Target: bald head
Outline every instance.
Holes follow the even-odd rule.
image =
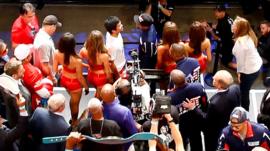
[[[171,79],[176,87],[183,86],[181,85],[185,84],[185,75],[181,70],[175,69],[171,71],[170,76]]]
[[[114,101],[115,97],[115,93],[113,85],[109,84],[106,84],[102,87],[101,92],[101,97],[105,104],[106,103],[110,103]]]
[[[180,43],[173,43],[171,46],[169,51],[172,58],[176,61],[181,59],[187,56],[187,54],[184,47],[184,44]]]
[[[216,88],[221,89],[226,89],[233,83],[233,79],[232,75],[227,71],[225,70],[221,70],[219,71],[214,75],[213,80],[214,78],[213,84]]]
[[[88,107],[89,111],[92,115],[96,114],[100,114],[102,111],[102,107],[103,109],[101,101],[99,99],[95,98],[91,98],[88,103]]]
[[[64,110],[65,106],[65,98],[63,94],[57,93],[59,94],[55,94],[50,97],[48,101],[48,107],[50,111],[55,112],[62,112]]]

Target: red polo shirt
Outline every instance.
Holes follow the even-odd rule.
[[[32,44],[34,40],[34,38],[39,29],[38,20],[36,16],[34,18],[31,23],[31,25],[35,28],[32,30],[30,26],[24,22],[21,16],[19,16],[14,22],[12,26],[11,33],[11,39],[12,43],[21,44]]]

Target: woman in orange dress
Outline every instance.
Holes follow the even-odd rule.
[[[180,41],[180,36],[179,31],[177,25],[173,22],[170,21],[166,22],[163,29],[162,42],[157,48],[157,60],[156,69],[160,69],[164,70],[165,74],[167,74],[169,75],[172,70],[176,68],[176,64],[173,58],[170,57],[169,50],[170,46],[174,43],[179,43]],[[164,81],[160,82],[160,87],[161,89],[166,91],[168,86],[168,80],[162,80]]]
[[[96,89],[96,97],[100,98],[100,91],[103,86],[107,83],[113,83],[112,72],[110,66],[110,57],[104,45],[104,40],[103,36],[101,32],[97,30],[93,30],[89,35],[85,44],[85,47],[81,49],[80,54],[81,57],[86,59],[87,60],[89,65],[88,74],[87,79],[88,77],[88,82],[93,85]]]
[[[206,32],[203,25],[200,22],[196,21],[192,23],[189,30],[189,42],[185,44],[185,48],[188,53],[189,57],[191,57],[195,58],[199,61],[201,73],[203,73],[206,71],[207,65],[212,60],[211,53],[211,44],[209,39],[207,38],[206,37]]]
[[[65,33],[60,39],[58,45],[58,51],[55,52],[54,57],[54,63],[53,65],[54,71],[58,71],[58,65],[62,65],[63,67],[60,77],[60,82],[61,86],[65,87],[71,98],[70,99],[70,105],[72,121],[71,125],[75,127],[78,123],[78,121],[79,103],[81,98],[82,92],[82,87],[85,88],[85,94],[89,94],[89,88],[82,74],[82,68],[83,64],[82,61],[78,55],[76,54],[75,49],[76,43],[73,34],[69,33]]]

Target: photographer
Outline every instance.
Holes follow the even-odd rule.
[[[137,95],[140,95],[141,102],[142,112],[147,113],[149,112],[150,94],[150,88],[146,81],[143,78],[143,76],[140,77],[139,82],[137,88],[132,88],[131,84],[128,79],[119,78],[114,84],[116,94],[120,102],[120,104],[125,106],[129,108],[130,109],[132,108],[132,104],[134,97],[133,95],[135,95],[133,89],[134,89],[138,90],[136,91]]]
[[[149,120],[143,123],[143,131],[146,132],[153,132],[159,134],[165,141],[170,148],[174,148],[177,146],[176,142],[173,141],[173,139],[175,139],[173,135],[174,135],[173,132],[175,132],[171,130],[170,124],[171,123],[178,124],[179,122],[179,112],[178,112],[176,107],[172,105],[170,105],[169,113],[166,111],[163,111],[162,110],[162,108],[158,107],[157,103],[156,105],[152,115],[152,119]],[[165,113],[166,112],[170,115],[170,123],[167,122],[169,120],[162,114],[166,114]],[[154,147],[156,146],[152,144],[151,146],[149,143],[149,149],[154,146]],[[156,130],[154,132],[153,130],[154,126]],[[164,113],[157,113],[158,112],[164,112]],[[154,124],[153,122],[154,120]]]
[[[177,126],[174,121],[171,115],[172,114],[165,114],[164,113],[163,118],[166,119],[167,123],[168,124],[171,131],[171,134],[173,139],[175,143],[175,150],[178,151],[184,151],[183,141],[182,138],[181,134],[178,129]],[[151,121],[151,128],[150,132],[157,134],[158,132],[158,127],[159,119],[153,117]],[[157,144],[155,140],[149,140],[149,151],[155,151],[156,149],[156,144]]]
[[[126,77],[120,78],[116,81],[114,85],[117,96],[119,99],[121,104],[128,107],[132,112],[134,118],[137,122],[142,123],[145,119],[149,112],[150,96],[150,88],[146,81],[144,80],[145,74],[140,69],[140,62],[138,54],[136,49],[129,51],[129,55],[131,56],[133,60],[128,62],[126,66]]]

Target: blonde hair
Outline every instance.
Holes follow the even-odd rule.
[[[101,32],[97,30],[92,30],[94,31],[91,31],[87,39],[85,46],[88,52],[89,61],[90,59],[95,65],[97,60],[96,58],[96,54],[98,53],[102,53],[107,52],[107,51],[104,45],[104,40],[103,36]]]
[[[19,69],[22,64],[22,62],[17,60],[11,60],[7,62],[4,67],[4,71],[7,75],[11,76],[15,74],[17,74]]]
[[[48,103],[48,107],[50,111],[55,112],[59,111],[60,108],[65,106],[65,98],[63,94],[57,93],[58,94],[54,94],[49,98]]]
[[[233,23],[233,24],[236,28],[236,30],[234,34],[234,38],[236,38],[247,35],[251,37],[252,41],[253,41],[255,46],[257,47],[258,41],[258,40],[255,33],[251,27],[250,23],[249,22],[249,21],[242,17],[237,16]]]
[[[228,71],[224,70],[219,70],[214,76],[213,78],[221,85],[222,89],[227,89],[232,83],[233,85],[234,80],[233,82],[233,78],[232,76]]]

